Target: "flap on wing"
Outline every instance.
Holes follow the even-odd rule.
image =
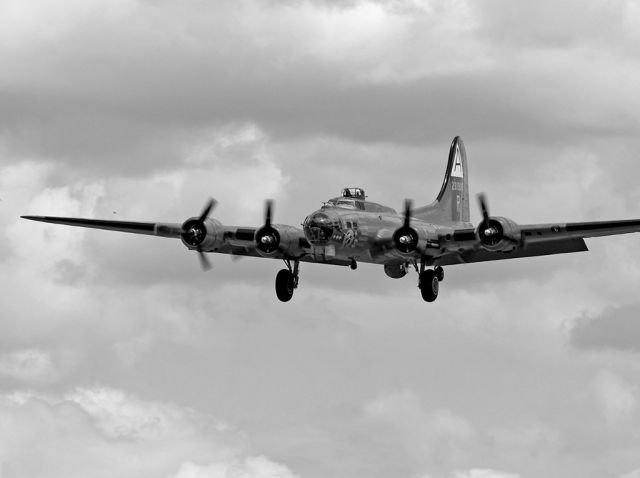
[[[588,251],[588,249],[584,240],[580,238],[573,238],[571,239],[541,241],[529,244],[522,248],[509,252],[494,252],[481,249],[471,249],[462,253],[450,253],[434,259],[433,265],[449,265],[478,262],[520,258]]]

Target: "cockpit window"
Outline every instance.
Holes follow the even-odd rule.
[[[356,202],[353,200],[340,199],[335,202],[335,206],[337,207],[349,209],[356,209]]]

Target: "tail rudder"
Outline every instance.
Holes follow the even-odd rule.
[[[466,152],[462,139],[456,135],[451,144],[444,180],[440,191],[435,201],[431,204],[415,210],[413,215],[419,219],[445,224],[450,223],[466,223],[470,222],[469,203],[468,170]]]

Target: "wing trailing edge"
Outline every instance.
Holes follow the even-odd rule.
[[[570,239],[559,239],[535,242],[508,252],[491,251],[480,249],[470,249],[461,253],[449,253],[434,259],[432,265],[440,265],[440,266],[481,262],[511,259],[571,253],[589,251],[584,239],[578,238],[572,238]]]

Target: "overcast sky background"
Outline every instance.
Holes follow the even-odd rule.
[[[34,223],[18,219],[21,213],[178,222],[199,213],[209,195],[220,201],[214,215],[225,224],[260,225],[265,197],[275,198],[275,222],[296,224],[344,186],[363,186],[371,199],[399,209],[407,196],[419,205],[431,202],[440,187],[451,138],[462,134],[468,151],[472,194],[487,192],[492,211],[522,223],[640,218],[640,5],[630,0],[508,1],[196,1],[0,0],[0,477],[341,478],[423,478],[640,477],[640,235],[588,240],[590,253],[449,267],[437,303],[427,304],[420,299],[415,272],[395,282],[378,267],[363,265],[356,270],[303,264],[300,287],[289,304],[278,303],[273,288],[278,261],[211,256],[215,269],[205,274],[179,241]]]

